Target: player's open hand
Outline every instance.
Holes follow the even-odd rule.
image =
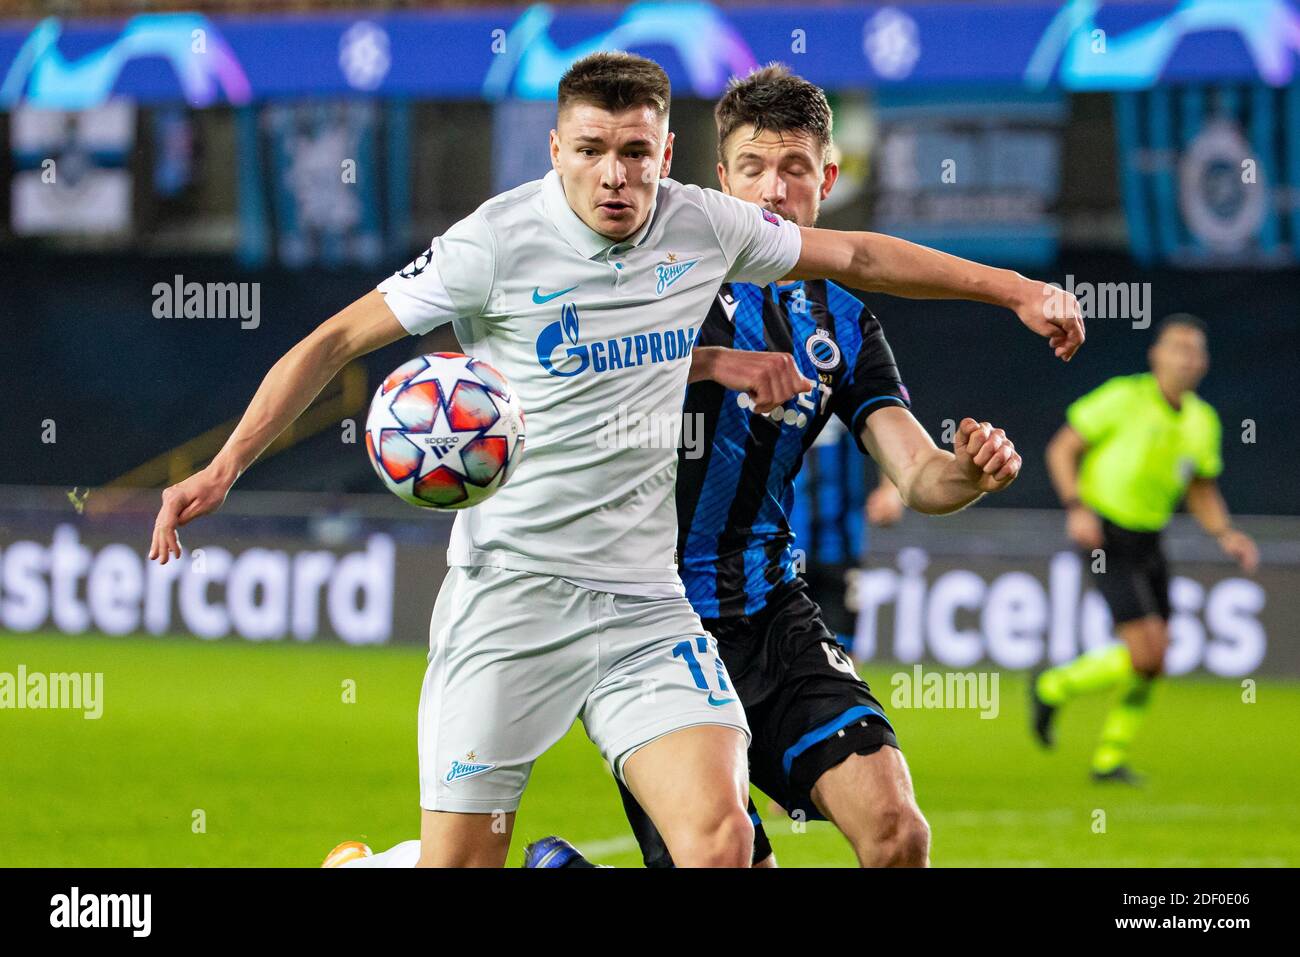
[[[1258,567],[1259,559],[1258,549],[1253,539],[1247,534],[1236,529],[1231,529],[1218,537],[1218,542],[1223,552],[1236,561],[1244,572],[1252,575]]]
[[[179,560],[182,553],[177,528],[220,507],[233,483],[210,466],[179,483],[165,489],[162,494],[162,504],[155,523],[149,556],[150,560],[156,559],[164,566],[173,555]]]
[[[706,377],[718,382],[727,388],[747,394],[753,402],[754,411],[764,415],[797,395],[810,391],[814,384],[800,373],[793,356],[788,353],[747,351],[725,348],[713,349],[712,362]]]
[[[1010,485],[1018,476],[1022,463],[1021,457],[1002,429],[993,427],[987,422],[978,422],[967,416],[959,424],[957,434],[954,439],[954,453],[960,470],[972,486],[985,493],[1000,491]]]
[[[1022,323],[1039,335],[1049,339],[1049,344],[1058,358],[1068,362],[1085,341],[1085,326],[1079,302],[1072,292],[1047,283],[1026,279],[1023,285],[1024,291],[1015,309]]]
[[[1096,513],[1082,504],[1076,502],[1067,511],[1066,531],[1069,539],[1082,549],[1089,551],[1102,548],[1104,543],[1104,534],[1100,518]]]
[[[866,500],[866,514],[869,524],[879,527],[891,526],[899,522],[903,515],[904,504],[896,487],[890,482],[880,484],[869,493]]]

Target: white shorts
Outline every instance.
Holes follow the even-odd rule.
[[[421,806],[428,810],[486,813],[517,810],[535,760],[568,732],[577,717],[620,780],[624,761],[637,749],[670,732],[695,725],[715,724],[737,728],[750,738],[746,718],[713,642],[686,598],[643,598],[590,590],[551,576],[484,566],[452,566],[439,592],[431,623],[429,660],[418,709]]]

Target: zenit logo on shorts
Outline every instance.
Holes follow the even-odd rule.
[[[712,190],[661,179],[651,214],[637,233],[617,243],[592,231],[571,209],[555,171],[492,199],[432,242],[423,269],[407,268],[377,287],[404,328],[417,336],[450,321],[464,351],[497,366],[513,384],[528,417],[529,449],[510,483],[485,503],[456,515],[448,561],[455,565],[487,565],[602,582],[676,584],[674,486],[677,452],[670,448],[610,448],[599,440],[609,415],[620,413],[668,417],[681,411],[696,333],[723,281],[769,282],[787,274],[798,260],[801,238],[796,224],[764,217],[760,208]]]
[[[488,763],[478,763],[471,761],[459,761],[453,759],[445,778],[446,783],[450,783],[456,780],[469,777],[492,770],[497,765]]]

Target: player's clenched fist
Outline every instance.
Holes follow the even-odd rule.
[[[970,482],[982,492],[997,492],[1009,486],[1019,474],[1022,461],[1013,444],[1002,429],[993,427],[987,422],[976,422],[973,418],[967,417],[960,421],[954,441],[954,452],[959,466]]]
[[[210,466],[179,483],[165,489],[162,494],[162,504],[155,523],[149,555],[149,560],[157,559],[165,565],[172,555],[179,559],[181,555],[181,546],[176,529],[194,519],[214,511],[222,505],[233,483],[226,479]]]

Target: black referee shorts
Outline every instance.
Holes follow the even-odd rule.
[[[1116,625],[1155,615],[1167,621],[1171,613],[1169,594],[1169,572],[1161,541],[1161,532],[1131,531],[1103,518],[1103,533],[1104,571],[1098,571],[1090,553],[1083,557],[1092,574],[1092,580],[1107,602]]]

